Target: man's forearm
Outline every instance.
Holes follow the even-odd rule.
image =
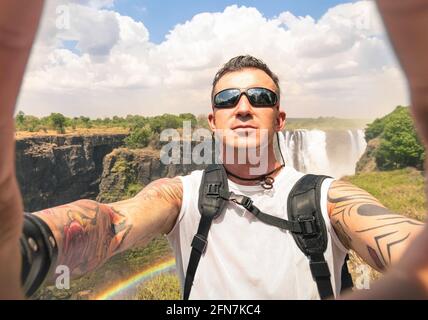
[[[93,270],[102,264],[109,258],[121,250],[124,241],[132,227],[126,216],[116,211],[110,206],[105,204],[101,204],[90,200],[81,200],[65,205],[33,213],[46,222],[51,230],[54,236],[58,246],[58,257],[55,265],[63,265],[68,267],[72,276],[79,276]]]

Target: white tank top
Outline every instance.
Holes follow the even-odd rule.
[[[229,202],[224,213],[213,221],[208,237],[208,244],[206,250],[199,263],[189,299],[320,299],[317,288],[310,271],[308,259],[300,250],[289,232],[263,223],[239,205]],[[198,207],[199,189],[203,171],[198,170],[180,178],[183,184],[183,197],[182,206],[176,224],[167,236],[175,254],[177,270],[181,285],[181,291],[183,294],[184,281],[191,250],[191,242],[197,230],[201,216]],[[304,174],[286,165],[275,179],[273,190],[266,190],[259,186],[242,186],[228,180],[230,191],[250,197],[258,208],[265,213],[287,219],[287,201],[288,195],[294,185]],[[323,183],[321,191],[321,206],[329,236],[325,258],[329,266],[333,290],[340,294],[341,278],[341,270],[347,251],[337,237],[331,226],[327,211],[327,192],[333,179],[326,179]]]

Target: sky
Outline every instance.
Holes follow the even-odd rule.
[[[263,1],[257,0],[237,1],[215,0],[184,0],[180,1],[174,0],[160,0],[143,1],[119,0],[114,3],[114,10],[124,15],[131,16],[134,20],[143,22],[150,32],[150,40],[155,43],[160,43],[165,40],[165,37],[174,26],[189,20],[195,15],[202,12],[222,12],[227,7],[235,4],[240,6],[255,7],[265,18],[272,18],[285,11],[289,11],[298,16],[302,16],[309,15],[318,20],[331,6],[352,1],[324,0],[275,0]]]
[[[102,0],[49,0],[47,4],[27,71],[17,108],[28,114],[43,116],[57,111],[67,116],[88,116],[92,118],[137,114],[149,116],[167,113],[182,113],[207,114],[210,110],[210,94],[212,78],[218,69],[232,57],[243,54],[251,54],[265,61],[279,77],[282,93],[281,106],[290,118],[330,116],[353,118],[375,118],[392,111],[396,105],[408,105],[408,99],[404,78],[393,54],[374,3],[370,1],[296,0],[245,1],[207,0],[160,1]]]

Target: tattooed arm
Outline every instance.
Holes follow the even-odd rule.
[[[57,265],[65,265],[69,267],[72,275],[77,276],[87,273],[101,265],[112,256],[134,246],[144,246],[157,235],[167,233],[172,229],[181,207],[182,195],[182,185],[179,178],[170,179],[164,178],[151,183],[132,199],[122,201],[110,204],[103,204],[88,200],[83,200],[34,213],[46,222],[52,231],[58,244],[58,254]]]
[[[420,222],[392,212],[386,208],[375,198],[365,191],[349,183],[341,181],[334,181],[331,186],[328,193],[328,206],[330,218],[333,227],[344,246],[355,251],[371,266],[379,271],[383,271],[388,266],[399,260],[402,255],[409,244],[423,229],[424,224]]]

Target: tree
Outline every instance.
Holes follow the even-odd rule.
[[[25,118],[25,113],[23,111],[19,111],[16,117],[16,123],[19,128],[22,128],[24,126]]]
[[[88,117],[80,116],[80,118],[79,119],[82,124],[84,128],[91,128],[92,126],[91,119]]]
[[[135,127],[131,132],[129,136],[125,138],[125,142],[128,147],[131,148],[142,148],[147,147],[150,141],[153,134],[153,132],[149,125],[147,125],[143,127]]]
[[[65,133],[65,128],[66,118],[60,113],[51,113],[51,115],[49,117],[50,122],[52,126],[57,132],[62,134]]]
[[[380,142],[379,147],[374,153],[376,162],[378,167],[383,170],[399,169],[410,166],[422,169],[425,156],[424,149],[418,137],[414,128],[412,119],[409,112],[409,108],[400,106],[391,113],[381,119],[377,119],[366,129],[366,139],[370,139],[380,137]]]

